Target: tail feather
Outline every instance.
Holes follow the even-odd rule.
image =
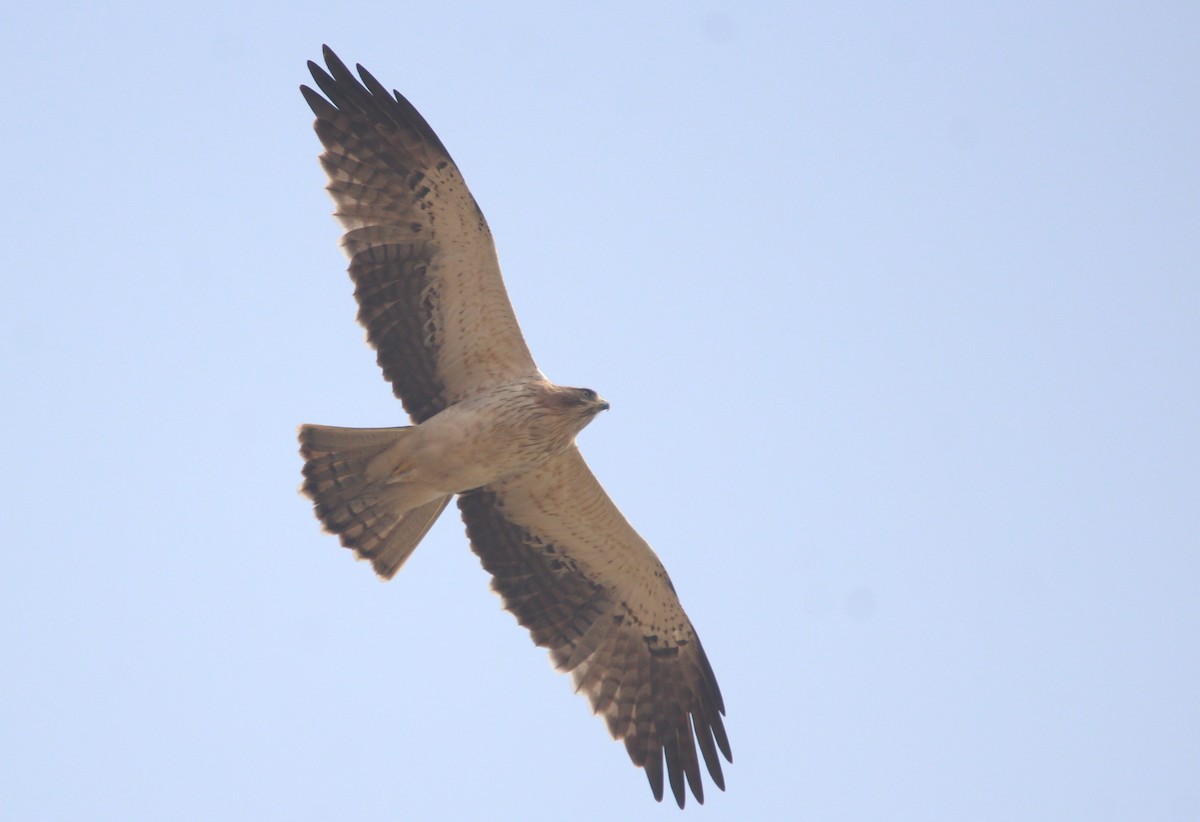
[[[393,449],[402,450],[402,442],[413,432],[412,428],[386,428],[362,429],[312,425],[303,425],[298,432],[304,461],[302,491],[313,501],[315,513],[327,530],[338,535],[342,544],[353,550],[360,559],[368,559],[381,577],[389,580],[408,558],[449,502],[449,494],[431,499],[419,489],[391,479],[397,460],[387,454]]]

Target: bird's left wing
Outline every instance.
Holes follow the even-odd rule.
[[[644,768],[656,799],[663,799],[663,764],[678,805],[685,806],[685,778],[698,802],[704,802],[697,744],[714,784],[725,789],[717,750],[733,761],[723,723],[724,703],[709,661],[660,561],[612,502],[574,447],[530,472],[460,495],[459,504],[473,548],[493,578],[493,587],[539,646],[548,648],[557,669],[571,672],[577,690],[587,695],[595,712],[603,715],[614,738],[623,740],[634,764]]]

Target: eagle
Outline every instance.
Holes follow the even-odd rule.
[[[610,405],[592,390],[555,385],[536,367],[508,298],[488,224],[443,143],[410,102],[397,91],[389,92],[360,64],[356,75],[325,45],[325,67],[307,63],[318,90],[299,88],[316,117],[314,127],[324,150],[320,157],[339,219],[360,321],[385,377],[410,418],[411,426],[379,428],[349,428],[307,424],[300,427],[303,487],[322,525],[385,580],[393,577],[455,495],[470,543],[507,608],[586,697],[637,766],[643,768],[656,801],[664,797],[664,771],[679,808],[685,807],[685,782],[702,804],[701,756],[714,785],[725,790],[719,753],[732,763],[723,699],[709,661],[661,561],[614,504],[579,453],[575,436]]]

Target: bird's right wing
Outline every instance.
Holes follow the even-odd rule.
[[[421,422],[451,404],[496,384],[540,375],[522,335],[504,287],[490,230],[453,160],[423,116],[398,92],[390,93],[361,66],[357,67],[361,82],[326,45],[323,51],[328,71],[310,61],[309,68],[324,97],[306,85],[300,88],[317,118],[314,127],[325,149],[320,159],[329,177],[328,189],[337,206],[335,213],[347,230],[341,243],[348,256],[361,321],[386,378],[415,422]]]

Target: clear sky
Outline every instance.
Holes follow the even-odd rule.
[[[643,776],[495,597],[451,510],[389,585],[323,533],[298,489],[297,424],[388,425],[403,421],[359,328],[300,83],[324,41],[408,96],[441,135],[489,217],[517,313],[541,368],[555,381],[598,389],[613,405],[579,441],[615,501],[660,553],[705,644],[725,695],[735,762],[694,818],[853,820],[1200,819],[1200,5],[1181,3],[811,3],[465,4],[439,3],[5,3],[1,345],[5,429],[0,590],[0,814],[14,819],[663,819],[680,812],[654,803]]]

